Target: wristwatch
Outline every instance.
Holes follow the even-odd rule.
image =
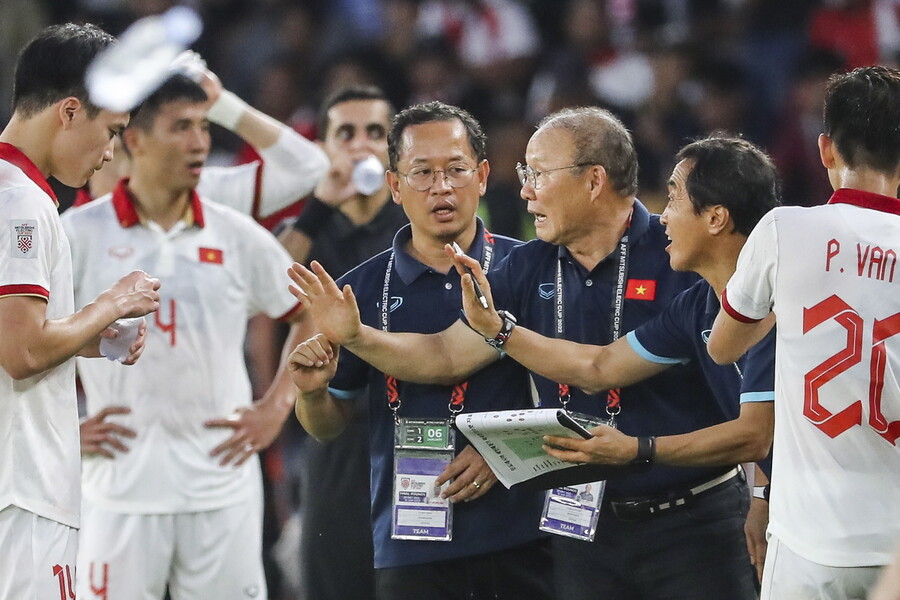
[[[753,498],[763,499],[768,502],[770,494],[770,483],[762,486],[753,486]]]
[[[516,325],[516,319],[510,312],[501,309],[498,314],[503,321],[501,328],[497,335],[493,338],[485,338],[485,342],[497,350],[500,351],[510,336]]]

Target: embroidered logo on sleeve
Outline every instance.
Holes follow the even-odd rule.
[[[37,258],[38,233],[36,220],[20,220],[10,220],[12,229],[11,244],[12,242],[11,255],[14,258]]]

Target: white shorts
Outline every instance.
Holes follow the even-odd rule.
[[[84,501],[76,587],[79,600],[160,600],[168,584],[172,600],[266,600],[267,594],[262,563],[262,517],[261,500],[254,500],[217,510],[189,513],[150,515],[108,512]]]
[[[882,568],[878,566],[864,567],[832,567],[810,561],[794,553],[775,536],[770,534],[761,589],[761,600],[865,600],[869,589],[873,586]]]
[[[78,530],[14,506],[10,506],[0,511],[0,592],[0,600],[74,600],[75,563],[78,543]]]

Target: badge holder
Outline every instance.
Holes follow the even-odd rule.
[[[423,419],[401,418],[395,422],[394,478],[392,502],[392,539],[428,541],[450,541],[452,537],[452,502],[440,496],[449,485],[449,481],[438,487],[434,482],[454,458],[455,432],[448,419]]]
[[[605,480],[547,490],[545,501],[540,521],[539,530],[586,541],[593,541],[596,533],[596,529],[606,484]],[[585,414],[570,412],[569,414],[574,420],[587,429],[603,424],[614,427],[614,419],[604,420]]]

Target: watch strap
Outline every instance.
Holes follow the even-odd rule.
[[[754,486],[753,491],[753,498],[762,499],[769,502],[770,490],[770,484],[766,484],[762,486]]]
[[[512,314],[501,309],[498,313],[502,320],[501,329],[494,338],[485,338],[485,342],[492,346],[496,350],[500,351],[510,336],[516,325],[516,319]]]

